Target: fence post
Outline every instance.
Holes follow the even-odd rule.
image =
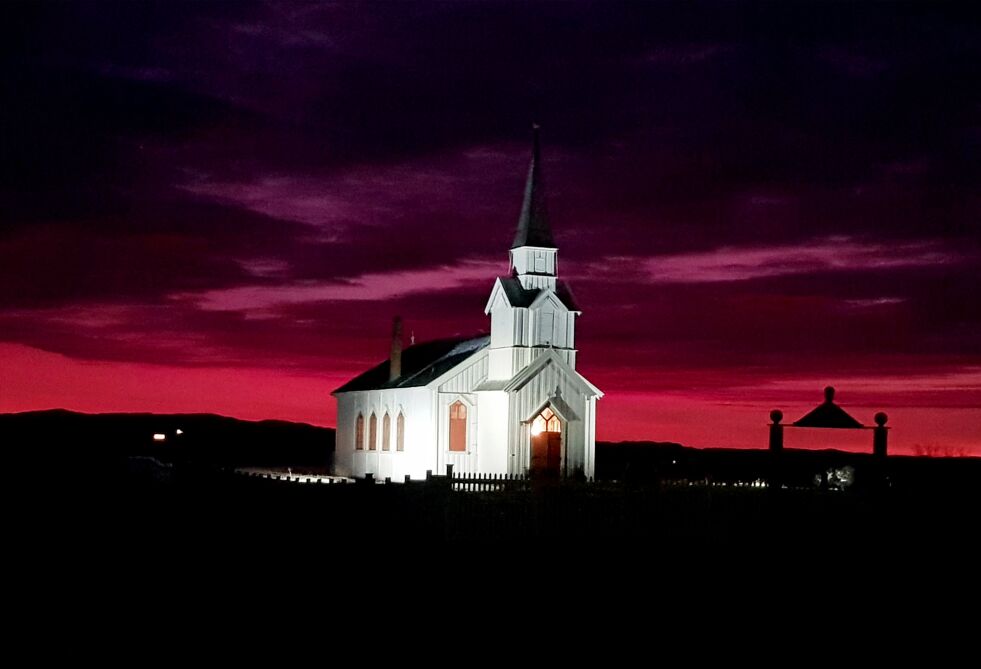
[[[769,413],[772,421],[769,431],[769,450],[775,452],[783,451],[783,427],[780,423],[783,417],[782,411],[775,409]]]
[[[884,459],[887,455],[887,441],[889,428],[885,426],[888,419],[887,413],[881,412],[877,412],[874,417],[877,426],[873,430],[873,454],[878,459]]]
[[[883,412],[877,412],[874,417],[876,425],[873,429],[873,462],[872,469],[875,486],[880,489],[888,488],[889,480],[887,468],[887,448],[888,432],[889,428],[886,425],[888,418],[887,414]]]
[[[779,423],[783,417],[782,411],[775,409],[770,412],[770,417],[772,421],[769,428],[769,451],[770,455],[769,470],[769,488],[774,491],[781,489],[783,477],[782,467],[783,433],[784,426]]]

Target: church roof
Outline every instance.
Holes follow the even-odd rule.
[[[554,365],[582,388],[584,394],[594,396],[601,397],[605,394],[567,364],[553,348],[538,357],[532,362],[512,377],[502,389],[509,392],[517,390],[523,387],[539,374],[545,368]],[[484,390],[499,389],[481,385],[476,390]]]
[[[499,281],[511,306],[526,308],[531,305],[544,289],[525,289],[517,277],[500,277]],[[572,293],[567,284],[557,279],[555,292],[560,301],[571,311],[580,311]]]
[[[539,129],[536,124],[533,128],[533,153],[526,184],[523,203],[519,219],[517,231],[511,248],[526,246],[549,248],[556,248],[548,221],[545,193],[541,167],[539,137]]]
[[[394,380],[389,381],[389,359],[382,362],[333,391],[333,394],[357,391],[424,386],[489,344],[490,336],[483,335],[475,337],[455,338],[430,341],[408,347],[402,353],[402,375]]]
[[[814,409],[792,424],[797,427],[851,429],[864,427],[861,423],[833,402],[835,389],[829,386],[825,390],[825,402]]]

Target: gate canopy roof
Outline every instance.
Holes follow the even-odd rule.
[[[859,429],[865,426],[833,402],[835,389],[829,386],[825,388],[825,402],[820,405],[792,424],[796,427],[846,429]]]

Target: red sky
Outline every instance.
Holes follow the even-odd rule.
[[[207,411],[248,418],[284,418],[331,426],[335,410],[328,391],[385,356],[390,317],[400,313],[419,340],[487,331],[482,309],[495,276],[505,273],[527,163],[531,120],[543,123],[544,165],[562,278],[570,283],[584,312],[579,324],[580,370],[607,393],[600,406],[598,438],[671,440],[698,446],[762,446],[768,410],[779,406],[791,420],[818,402],[824,385],[836,385],[840,403],[865,423],[877,409],[889,412],[893,452],[981,453],[981,78],[981,24],[954,6],[796,4],[759,10],[733,5],[577,3],[538,5],[496,3],[351,5],[179,3],[18,4],[0,29],[4,82],[0,95],[0,412],[60,407],[86,411]],[[869,434],[791,432],[787,445],[868,448]]]

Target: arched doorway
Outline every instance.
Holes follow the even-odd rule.
[[[534,418],[531,424],[531,448],[530,471],[533,475],[558,476],[560,472],[562,452],[562,428],[561,419],[547,406]]]

